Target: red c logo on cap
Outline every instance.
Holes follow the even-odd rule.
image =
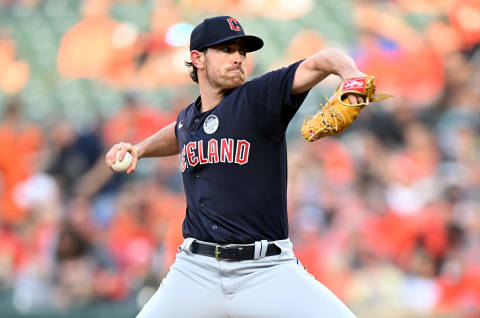
[[[241,31],[241,28],[239,23],[237,19],[231,17],[227,19],[227,20],[231,29],[231,30],[236,31]]]

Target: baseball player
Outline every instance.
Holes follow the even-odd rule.
[[[306,97],[309,90],[331,73],[344,78],[364,77],[352,59],[337,49],[326,49],[306,59],[246,82],[246,53],[261,49],[263,42],[258,36],[246,35],[237,19],[227,16],[219,16],[206,19],[193,30],[190,41],[190,77],[199,84],[200,96],[178,114],[177,120],[136,145],[121,142],[113,146],[106,156],[107,166],[112,166],[118,151],[120,160],[128,150],[134,159],[127,173],[135,171],[139,158],[179,155],[179,168],[182,174],[186,198],[186,213],[182,230],[185,239],[170,270],[157,291],[138,314],[137,318],[283,318],[354,317],[351,311],[331,292],[306,271],[294,255],[288,232],[286,192],[287,184],[287,158],[285,132],[290,121]],[[351,104],[363,103],[363,97],[356,94],[348,94],[348,99]]]

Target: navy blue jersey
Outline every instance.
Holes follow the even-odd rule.
[[[288,124],[309,92],[292,96],[291,88],[297,67],[302,62],[298,62],[288,67],[273,71],[247,82],[228,93],[217,106],[206,112],[200,113],[200,98],[180,112],[177,119],[176,130],[180,153],[180,168],[182,172],[187,204],[186,215],[183,225],[183,235],[205,241],[221,243],[251,243],[258,240],[276,240],[288,238],[288,227],[286,194],[287,186],[287,159],[285,133]]]

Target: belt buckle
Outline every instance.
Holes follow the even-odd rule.
[[[220,252],[219,248],[228,248],[232,246],[232,244],[220,245],[217,244],[215,247],[215,256],[216,260],[221,261],[227,261],[231,260],[227,258],[223,258],[220,256]]]

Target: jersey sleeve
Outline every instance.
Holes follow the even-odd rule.
[[[269,72],[250,81],[247,90],[247,94],[251,113],[256,119],[260,128],[264,130],[266,134],[279,136],[283,135],[289,123],[307,96],[309,91],[300,94],[292,95],[291,90],[295,74],[298,67],[303,61],[303,60],[283,68]]]
[[[187,112],[190,105],[181,110],[178,114],[176,120],[175,134],[178,140],[178,126],[184,121],[186,116],[186,112]]]
[[[176,124],[174,129],[176,138],[177,138],[177,142],[178,140],[178,128],[179,120],[177,115],[177,117]]]
[[[187,107],[183,109],[179,112],[179,113],[176,120],[175,131],[175,135],[180,145],[182,140],[181,136],[179,134],[179,126],[182,125],[185,118],[185,115],[188,107]]]

